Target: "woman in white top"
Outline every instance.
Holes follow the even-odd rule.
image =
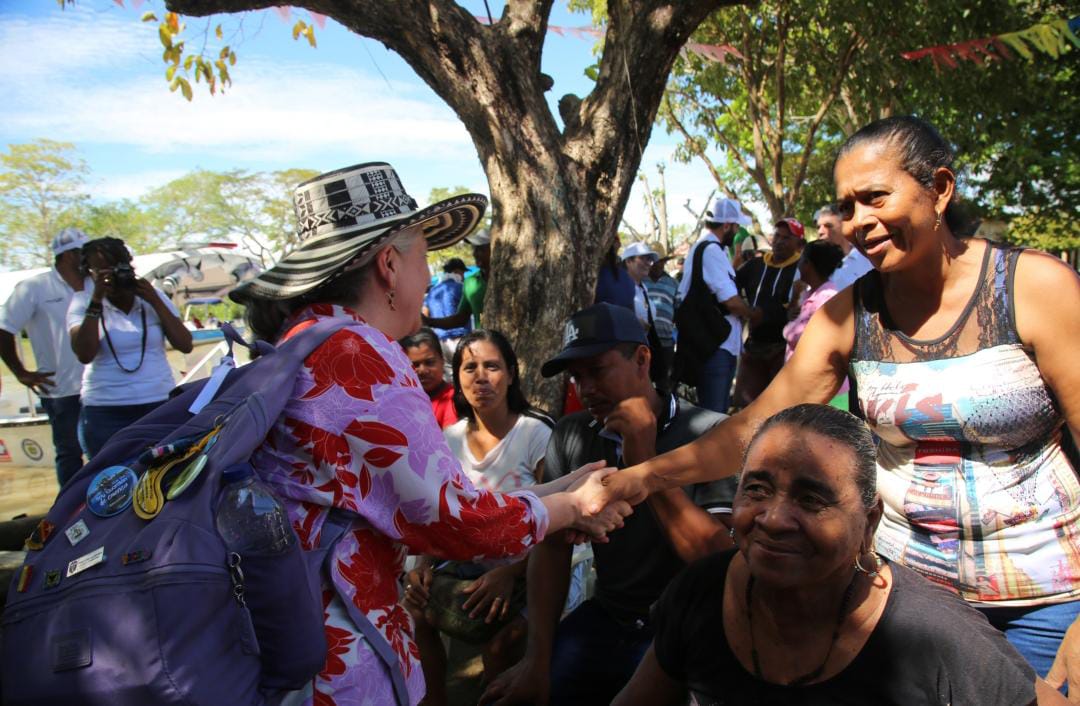
[[[137,277],[131,264],[131,256],[121,239],[106,237],[89,241],[82,248],[82,270],[94,280],[93,290],[75,293],[68,310],[67,321],[72,347],[79,361],[85,365],[81,391],[82,409],[78,428],[80,442],[88,458],[92,458],[115,432],[128,426],[166,400],[174,385],[173,375],[165,354],[165,339],[184,354],[192,351],[192,335],[183,324],[173,303],[145,279]]]
[[[521,389],[516,356],[508,340],[498,331],[479,329],[466,334],[459,343],[453,358],[453,377],[459,421],[443,430],[450,449],[461,462],[463,470],[477,488],[503,493],[535,485],[543,474],[543,459],[554,421],[530,407]],[[471,619],[488,623],[505,623],[484,646],[483,657],[486,679],[491,679],[516,661],[511,647],[525,635],[526,623],[520,612],[527,560],[499,566],[451,562],[436,565],[424,556],[407,580],[406,603],[416,622],[416,636],[428,690],[424,703],[429,706],[446,703],[446,655],[438,631],[426,610],[435,575],[452,574],[460,579],[473,579],[456,598]]]

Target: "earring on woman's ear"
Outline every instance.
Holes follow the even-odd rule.
[[[936,216],[934,227],[934,231],[936,231],[940,228],[942,221],[942,215],[939,211]]]
[[[854,567],[858,572],[863,573],[871,578],[875,578],[879,575],[881,570],[884,566],[884,560],[874,551],[870,549],[868,553],[873,560],[874,564],[873,568],[869,569],[863,567],[859,559],[863,553],[860,548],[860,552],[855,556],[854,563]]]
[[[396,294],[394,290],[389,290],[386,294],[387,300],[389,307],[392,311],[396,311],[396,306],[394,300]]]
[[[730,528],[728,533],[730,538],[734,540],[735,538],[735,530],[734,528]]]

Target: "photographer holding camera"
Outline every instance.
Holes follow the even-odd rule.
[[[131,263],[131,256],[123,241],[117,238],[106,237],[88,241],[82,248],[82,270],[94,280],[93,292],[76,292],[68,310],[67,321],[72,347],[79,361],[85,364],[81,390],[82,406],[78,430],[79,440],[88,458],[92,458],[115,432],[129,425],[165,401],[174,385],[172,371],[165,354],[165,339],[184,354],[192,351],[192,335],[180,320],[178,311],[169,298],[144,279],[137,277]]]

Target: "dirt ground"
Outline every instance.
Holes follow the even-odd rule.
[[[58,490],[55,473],[52,468],[38,468],[2,465],[0,469],[0,521],[12,519],[21,514],[31,515],[44,514],[52,504]]]

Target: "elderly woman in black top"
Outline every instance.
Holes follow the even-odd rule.
[[[1006,639],[977,610],[903,566],[885,561],[872,551],[874,533],[883,510],[875,488],[875,446],[867,427],[852,415],[824,405],[803,404],[769,417],[752,438],[743,465],[731,521],[737,549],[700,560],[673,581],[655,607],[655,641],[629,684],[614,702],[619,706],[686,703],[721,704],[1064,704],[1066,699],[1045,684]]]

